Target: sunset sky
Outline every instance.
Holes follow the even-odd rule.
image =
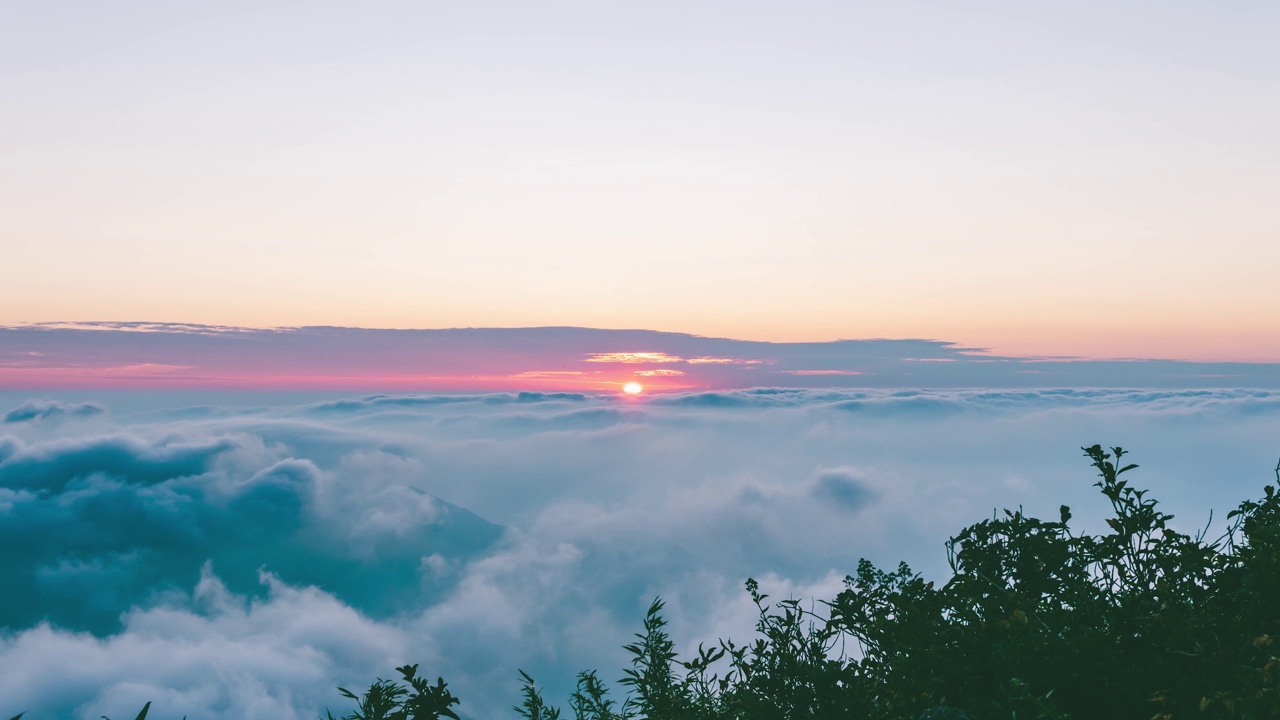
[[[682,659],[725,638],[748,648],[759,613],[743,583],[821,614],[864,558],[887,570],[905,562],[940,588],[949,578],[946,539],[1007,507],[1056,522],[1069,504],[1073,537],[1106,531],[1110,509],[1082,448],[1123,446],[1175,531],[1218,538],[1233,510],[1280,474],[1280,4],[1277,0],[679,0],[343,0],[0,0],[0,718],[129,718],[149,704],[152,717],[218,720],[309,720],[353,709],[335,688],[357,688],[413,662],[458,693],[461,720],[510,718],[524,671],[561,708],[584,669],[614,684],[647,607],[659,596]]]
[[[0,239],[0,322],[147,321],[254,327],[317,325],[386,328],[574,326],[647,329],[773,342],[922,337],[1014,354],[1280,362],[1280,44],[1280,6],[1271,2],[777,3],[7,2],[0,11]]]

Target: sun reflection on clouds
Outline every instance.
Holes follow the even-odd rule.
[[[601,363],[639,364],[658,363],[675,363],[684,362],[683,358],[661,352],[611,352],[607,353],[588,353],[586,362]]]
[[[655,377],[669,377],[682,376],[686,374],[685,372],[679,370],[665,369],[655,369],[636,372],[636,376]]]

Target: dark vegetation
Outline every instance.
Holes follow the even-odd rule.
[[[633,658],[619,682],[620,700],[594,670],[581,673],[565,713],[545,701],[531,676],[519,671],[524,693],[514,715],[531,720],[765,720],[796,718],[879,720],[1159,720],[1280,718],[1280,497],[1273,485],[1229,514],[1226,530],[1217,538],[1176,532],[1156,501],[1121,477],[1138,466],[1122,464],[1123,449],[1083,448],[1101,477],[1095,485],[1110,504],[1109,532],[1097,536],[1072,532],[1069,507],[1062,506],[1058,520],[1044,521],[1012,510],[964,529],[946,544],[953,577],[941,587],[901,565],[889,572],[862,560],[836,599],[807,606],[794,599],[771,601],[751,579],[745,587],[759,609],[756,638],[744,646],[725,639],[680,659],[665,628],[661,601],[654,601],[634,642],[624,647]],[[341,720],[456,720],[456,699],[441,678],[432,684],[417,675],[417,665],[405,665],[399,681],[378,679],[362,694],[338,689],[358,706]]]

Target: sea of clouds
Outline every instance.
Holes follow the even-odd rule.
[[[1189,532],[1262,491],[1280,454],[1280,392],[1258,390],[755,390],[642,397],[552,393],[303,398],[228,393],[201,399],[169,394],[0,395],[0,696],[0,717],[26,710],[28,719],[130,717],[149,700],[156,718],[313,719],[325,708],[347,711],[334,686],[358,687],[408,661],[448,680],[470,718],[511,717],[523,667],[561,704],[579,669],[598,668],[607,680],[621,677],[627,643],[653,598],[661,595],[680,647],[749,634],[756,614],[741,585],[752,576],[774,597],[832,598],[862,556],[884,566],[903,560],[932,578],[947,572],[943,543],[951,534],[1005,506],[1056,519],[1059,504],[1070,504],[1082,529],[1099,530],[1106,507],[1079,447],[1096,443],[1125,446],[1141,466],[1134,481],[1149,487]]]

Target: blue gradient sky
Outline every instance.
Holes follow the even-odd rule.
[[[7,2],[0,11],[0,217],[0,322],[94,320],[195,322],[260,327],[307,324],[404,327],[569,325],[649,328],[762,341],[924,336],[1010,353],[1280,361],[1280,245],[1272,202],[1280,193],[1280,9],[1270,2],[676,3],[229,3]]]

